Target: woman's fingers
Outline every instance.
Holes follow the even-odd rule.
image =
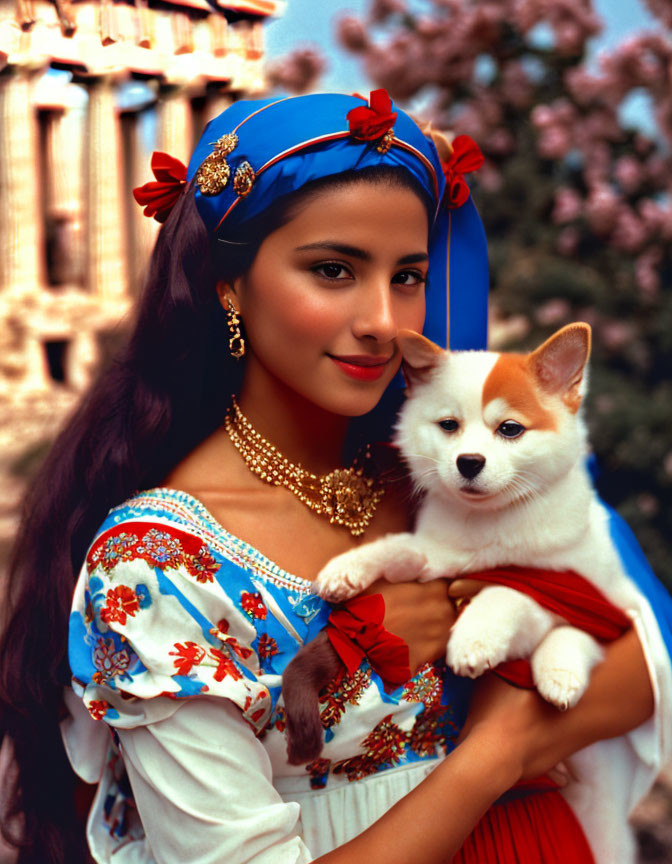
[[[451,627],[456,617],[455,605],[448,595],[446,581],[439,579],[425,583],[411,582],[394,584],[381,581],[372,586],[371,593],[380,593],[384,596],[386,610],[384,624],[386,628],[403,639],[409,646],[411,669],[414,671],[425,663],[445,657],[446,648]]]
[[[476,595],[482,588],[487,587],[488,583],[476,579],[466,578],[457,578],[449,583],[448,592],[449,596],[453,598],[470,598]]]

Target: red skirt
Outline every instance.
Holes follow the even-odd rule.
[[[464,845],[454,858],[452,864],[595,864],[593,855],[577,818],[557,789],[545,783],[540,790],[538,780],[533,784],[515,787],[488,810],[465,841]]]

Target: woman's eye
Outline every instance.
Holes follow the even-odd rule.
[[[392,281],[396,284],[401,284],[407,286],[413,286],[425,284],[426,279],[422,272],[411,270],[405,270],[395,275]]]
[[[455,432],[459,429],[459,424],[457,420],[451,418],[439,421],[438,425],[445,431],[450,433]]]
[[[496,431],[501,437],[512,439],[520,437],[527,429],[521,424],[512,420],[507,420],[500,424]]]
[[[328,279],[336,279],[349,278],[350,274],[345,266],[336,262],[326,262],[312,268],[315,273]]]

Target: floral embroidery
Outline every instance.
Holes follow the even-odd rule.
[[[253,704],[265,701],[264,697],[259,695],[253,700],[252,696],[247,696],[245,702],[243,710],[243,714],[246,720],[250,721],[253,725],[259,722],[267,713],[267,707],[264,705],[254,710],[251,710]]]
[[[102,547],[98,549],[95,557],[106,572],[110,572],[119,562],[132,559],[135,546],[138,542],[138,538],[135,534],[123,532],[117,535],[114,535],[106,539]]]
[[[335,763],[333,770],[334,774],[345,773],[349,781],[360,779],[382,769],[391,767],[399,763],[404,755],[405,747],[409,739],[409,734],[403,730],[392,721],[392,714],[383,718],[369,735],[363,740],[362,744],[366,753]]]
[[[137,548],[137,552],[150,563],[162,569],[169,567],[178,567],[183,561],[183,552],[180,542],[169,533],[160,531],[156,529],[151,529],[143,536],[142,545]]]
[[[213,677],[215,681],[220,682],[227,676],[231,677],[235,680],[239,680],[243,677],[241,673],[230,656],[219,650],[212,648],[209,653],[211,657],[217,661],[218,665]]]
[[[418,675],[404,686],[402,697],[406,701],[414,703],[418,703],[422,702],[427,707],[435,705],[439,703],[442,695],[442,682],[435,668],[429,664],[427,668],[422,670],[422,675]]]
[[[243,610],[250,618],[265,619],[268,611],[262,600],[261,595],[257,592],[241,592],[241,605]]]
[[[275,712],[271,720],[271,725],[275,727],[279,732],[284,732],[286,725],[286,713],[283,705],[276,705]]]
[[[195,555],[189,555],[185,557],[185,562],[188,572],[197,579],[200,583],[212,582],[215,575],[221,566],[212,555],[206,545],[202,545]]]
[[[279,653],[279,651],[276,640],[268,635],[267,633],[263,633],[258,637],[257,652],[260,658],[267,659]]]
[[[200,664],[206,656],[206,652],[203,647],[192,641],[188,641],[184,643],[175,643],[173,648],[178,649],[168,653],[176,658],[173,663],[178,675],[188,675],[194,665]]]
[[[127,616],[133,617],[140,607],[136,593],[131,587],[121,585],[107,591],[106,604],[101,610],[100,613],[101,620],[108,624],[117,622],[123,626],[126,624]]]
[[[324,758],[319,758],[306,765],[306,770],[310,776],[310,785],[312,789],[320,789],[326,787],[331,760]]]
[[[97,641],[92,657],[94,665],[98,671],[94,674],[93,679],[96,683],[100,683],[104,680],[124,675],[130,664],[131,658],[127,649],[117,650],[114,640],[111,638],[106,639],[101,637]]]
[[[437,752],[437,745],[441,744],[443,739],[440,730],[441,715],[445,709],[427,710],[418,715],[410,734],[409,746],[413,752],[422,757],[431,757]]]
[[[242,659],[246,659],[254,653],[252,649],[245,646],[241,646],[237,639],[228,633],[229,625],[227,619],[221,619],[218,623],[216,628],[212,628],[210,631],[211,634],[216,636],[225,643],[228,648],[232,650]]]
[[[324,727],[329,728],[338,723],[345,710],[347,705],[357,705],[370,683],[370,668],[358,669],[352,677],[344,674],[339,678],[334,679],[320,694],[320,702],[327,703],[321,712],[321,720]]]
[[[110,707],[108,703],[104,700],[92,700],[87,706],[90,714],[94,720],[102,720]]]

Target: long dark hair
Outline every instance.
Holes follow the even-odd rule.
[[[99,376],[57,438],[23,504],[22,520],[10,563],[7,622],[0,644],[0,736],[10,738],[18,771],[1,817],[3,837],[20,849],[19,864],[84,864],[87,860],[83,825],[74,807],[75,778],[66,757],[59,732],[63,689],[71,679],[66,654],[68,621],[74,584],[92,539],[110,509],[140,490],[156,486],[191,450],[221,424],[232,393],[238,389],[241,372],[229,352],[226,318],[214,288],[218,279],[234,278],[248,270],[263,239],[287,220],[302,202],[328,185],[367,181],[408,187],[420,197],[430,213],[432,206],[420,186],[405,170],[381,167],[343,174],[317,181],[278,201],[259,216],[229,233],[225,242],[209,237],[198,214],[192,188],[184,193],[159,233],[132,332],[123,350]]]

